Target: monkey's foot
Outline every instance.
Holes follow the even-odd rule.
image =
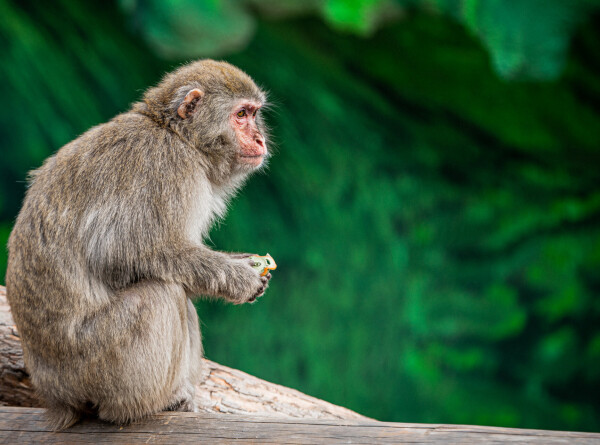
[[[189,412],[198,412],[196,404],[192,399],[186,399],[182,399],[172,404],[165,409],[165,411]]]
[[[192,412],[197,412],[197,408],[195,402],[194,403],[195,388],[193,385],[189,383],[184,384],[177,390],[172,394],[171,399],[172,401],[167,408],[164,409],[167,411]]]

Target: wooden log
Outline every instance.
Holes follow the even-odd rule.
[[[201,412],[269,416],[275,416],[287,418],[334,419],[368,419],[350,410],[304,394],[298,391],[262,380],[248,374],[219,364],[209,360],[204,361],[210,372],[205,381],[198,384],[196,402]],[[20,338],[11,315],[10,308],[6,299],[6,289],[0,285],[0,406],[40,407],[39,401],[35,397],[29,377],[24,365]]]
[[[431,425],[376,422],[367,420],[338,420],[292,419],[194,413],[183,413],[165,412],[124,427],[88,420],[84,421],[65,431],[54,433],[47,428],[42,408],[0,407],[0,443],[36,444],[75,443],[87,444],[106,443],[127,443],[180,444],[195,443],[228,444],[233,442],[243,444],[394,444],[402,443],[451,444],[524,443],[549,445],[558,444],[571,444],[575,445],[600,444],[600,434],[454,425]]]
[[[292,389],[264,381],[242,372],[205,360],[211,372],[206,381],[198,385],[198,404],[202,413],[163,412],[127,426],[119,426],[88,419],[63,432],[53,432],[49,430],[44,414],[45,410],[38,407],[23,361],[20,339],[11,316],[4,288],[0,287],[0,443],[38,444],[69,443],[93,444],[105,442],[116,443],[209,443],[214,444],[235,443],[317,444],[358,444],[417,443],[438,444],[455,443],[468,444],[491,443],[586,444],[600,445],[600,434],[454,425],[435,425],[376,422],[347,409],[306,395]]]

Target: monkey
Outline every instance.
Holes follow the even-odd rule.
[[[218,297],[235,304],[253,302],[264,293],[272,275],[260,276],[248,254],[225,253],[211,249],[204,243],[212,223],[224,216],[229,202],[251,174],[264,168],[271,153],[267,148],[267,131],[261,109],[266,103],[266,94],[246,73],[228,63],[204,59],[187,64],[164,76],[156,86],[149,88],[129,110],[91,129],[61,148],[32,173],[24,201],[9,238],[6,283],[8,300],[23,343],[25,363],[37,392],[46,408],[51,428],[61,431],[88,415],[117,424],[126,424],[163,410],[195,411],[195,385],[203,375],[201,358],[203,354],[198,318],[192,299],[200,295]]]

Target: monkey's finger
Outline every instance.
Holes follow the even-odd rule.
[[[262,287],[257,290],[257,292],[247,301],[251,303],[255,301],[255,300],[263,295],[266,289],[265,287]]]
[[[252,256],[257,256],[257,254],[247,253],[229,253],[230,257],[236,259],[241,259],[248,258]]]

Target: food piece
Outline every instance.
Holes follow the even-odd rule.
[[[268,255],[262,256],[255,255],[250,257],[254,262],[253,267],[259,270],[263,270],[262,271],[259,276],[264,276],[268,274],[270,270],[276,270],[277,266],[274,260],[269,253]]]

